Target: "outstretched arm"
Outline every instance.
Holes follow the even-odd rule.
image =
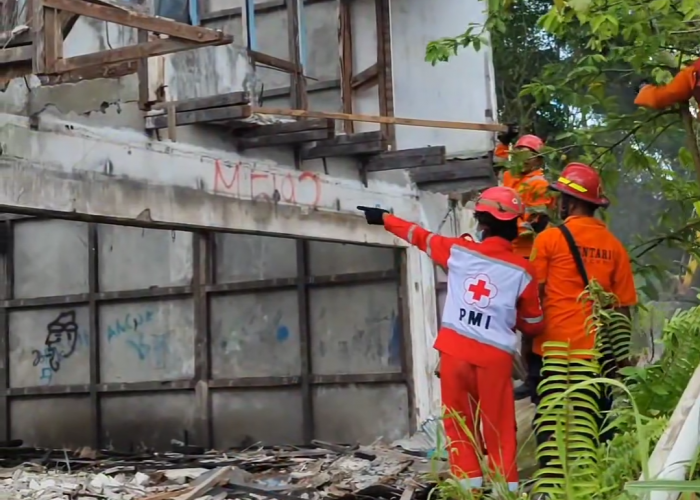
[[[537,284],[534,279],[530,279],[520,296],[517,305],[517,309],[516,328],[521,331],[524,335],[531,336],[539,335],[544,330],[544,319]]]
[[[438,235],[430,232],[416,224],[386,213],[383,218],[385,229],[400,238],[415,246],[426,253],[431,259],[441,266],[446,267],[450,252],[454,239]]]

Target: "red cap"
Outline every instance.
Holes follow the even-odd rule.
[[[493,215],[496,219],[505,221],[514,219],[524,214],[524,207],[520,197],[515,190],[505,187],[499,186],[486,189],[476,201],[475,212],[485,212]]]
[[[544,142],[538,137],[534,135],[529,134],[523,136],[518,139],[514,147],[517,148],[526,148],[532,151],[537,153],[541,151],[544,146]]]
[[[598,206],[608,207],[610,201],[602,194],[602,184],[600,176],[596,170],[591,166],[581,163],[570,163],[565,167],[560,176],[555,183],[551,185],[551,189]]]

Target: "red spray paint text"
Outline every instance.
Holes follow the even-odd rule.
[[[228,164],[217,159],[214,164],[214,170],[213,189],[215,193],[221,193],[233,195],[237,197],[276,203],[282,202],[290,204],[308,206],[315,208],[320,204],[322,193],[322,184],[317,174],[310,172],[291,171],[283,174],[256,170],[255,163],[243,162]]]

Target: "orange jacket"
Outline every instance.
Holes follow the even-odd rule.
[[[700,71],[700,58],[691,65],[684,68],[666,85],[644,85],[634,101],[637,105],[657,110],[661,110],[678,103],[690,100],[693,96],[698,82],[697,72]]]
[[[530,172],[517,176],[505,171],[502,184],[519,192],[527,213],[519,221],[519,236],[513,243],[513,250],[518,255],[529,258],[535,236],[530,224],[543,209],[552,209],[554,205],[554,199],[548,192],[549,184],[545,178],[542,169],[537,169]]]

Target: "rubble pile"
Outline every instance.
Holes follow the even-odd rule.
[[[315,447],[258,447],[223,453],[185,447],[177,452],[129,454],[85,449],[74,451],[14,447],[0,449],[0,500],[218,500],[231,499],[254,500],[318,500],[322,499],[363,500],[426,500],[432,487],[431,478],[443,464],[440,460],[429,460],[421,453],[383,445],[349,447],[315,441]]]

